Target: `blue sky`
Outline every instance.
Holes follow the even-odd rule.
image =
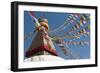
[[[52,28],[52,30],[58,28],[60,26],[61,26],[71,13],[65,13],[51,12],[34,12],[37,19],[38,18],[43,16],[48,19],[48,23],[51,30]],[[30,46],[30,44],[31,44],[34,37],[35,37],[36,33],[34,33],[35,27],[34,23],[33,23],[31,18],[29,14],[28,15],[28,11],[24,11],[24,36],[27,36],[30,32],[33,32],[33,33],[33,35],[27,39],[25,40],[24,41],[24,50],[27,51]],[[90,58],[90,45],[83,45],[85,46],[81,45],[68,45],[68,48],[72,51],[73,55],[80,55],[80,59],[85,59]],[[57,33],[59,35],[63,35],[63,33],[68,32],[68,30],[72,29],[70,28],[74,26],[74,23],[75,23],[79,20],[77,18],[77,21],[76,21],[73,23],[67,26],[66,24],[64,31],[63,28],[60,30],[63,30]],[[61,50],[56,44],[54,44],[57,52],[60,58],[61,57],[65,59],[71,59],[67,57],[66,57]],[[85,36],[87,37],[84,36],[82,36],[78,39],[73,40],[74,41],[86,41],[84,40],[89,41],[90,41],[90,36]],[[90,24],[90,22],[89,20],[85,26],[84,24],[84,28],[87,24]],[[66,41],[72,40],[72,39],[66,39],[68,38],[64,39]],[[81,27],[80,28],[81,30]]]

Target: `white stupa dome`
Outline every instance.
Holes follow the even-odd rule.
[[[33,62],[44,61],[64,61],[64,59],[57,56],[49,55],[42,55],[38,56],[35,56],[25,59],[25,62],[31,62],[29,61]]]

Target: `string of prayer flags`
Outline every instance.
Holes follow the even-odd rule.
[[[63,50],[64,55],[67,55],[67,49],[65,48],[65,44],[64,40],[60,39],[55,43],[61,48],[62,52]]]
[[[62,39],[59,39],[55,41],[55,43],[60,44],[64,42]]]
[[[86,19],[87,21],[90,20],[90,15],[88,14],[83,14],[83,15]]]
[[[64,26],[67,22],[72,23],[74,21],[69,18],[70,16],[64,21]]]
[[[65,42],[65,44],[70,45],[79,45],[84,46],[85,45],[89,45],[89,42],[87,41],[69,41]]]
[[[76,20],[76,18],[74,14],[71,14],[73,20]]]

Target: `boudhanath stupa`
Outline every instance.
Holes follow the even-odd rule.
[[[26,57],[28,57],[24,60],[27,61],[62,61],[65,59],[58,57],[56,50],[52,41],[47,32],[49,30],[48,21],[47,19],[43,18],[39,18],[38,20],[40,25],[36,28],[37,33],[30,46],[28,51],[26,53]]]

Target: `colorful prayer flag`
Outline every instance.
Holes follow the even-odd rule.
[[[75,28],[78,29],[80,28],[80,24],[76,23]]]
[[[29,11],[29,13],[32,18],[35,22],[35,26],[37,27],[40,26],[40,23],[39,23],[37,18],[35,18],[34,13],[35,12]]]

